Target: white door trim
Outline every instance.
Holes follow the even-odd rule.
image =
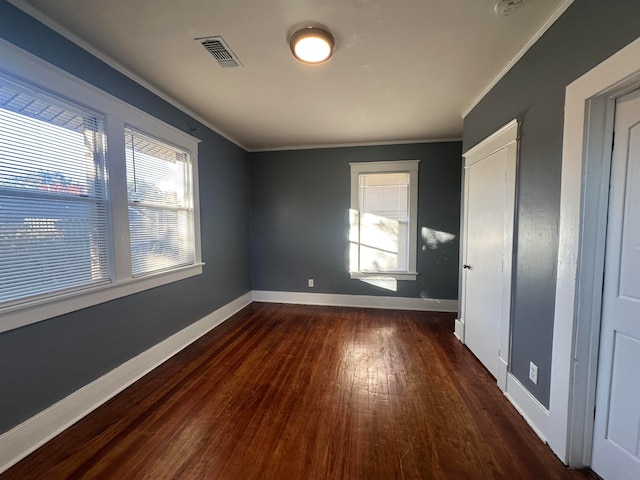
[[[468,167],[502,149],[507,149],[507,160],[505,176],[506,187],[505,210],[512,215],[505,215],[503,254],[503,274],[502,278],[503,294],[501,305],[500,328],[500,343],[497,382],[502,391],[506,391],[510,356],[509,355],[511,327],[511,303],[513,252],[513,236],[515,224],[516,198],[516,176],[518,152],[519,126],[519,121],[515,119],[463,154],[465,172]],[[466,275],[462,275],[459,318],[456,322],[455,336],[464,342],[465,306]],[[465,213],[468,209],[466,203],[468,196],[468,178],[465,174],[464,185],[465,199],[462,210],[461,259],[466,259],[466,242],[467,218]]]
[[[559,458],[573,468],[590,465],[593,434],[593,416],[600,324],[603,273],[614,106],[614,101],[640,84],[640,39],[637,39],[568,86],[566,90],[562,168],[558,263],[552,358],[548,443]]]

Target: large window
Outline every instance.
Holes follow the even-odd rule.
[[[192,198],[190,184],[190,168],[189,153],[160,140],[148,136],[131,128],[126,128],[125,132],[127,175],[128,209],[131,245],[132,275],[138,276],[193,263],[194,257]]]
[[[383,277],[408,280],[416,280],[417,212],[417,189],[418,161],[411,161],[351,163],[350,253],[350,271],[352,278]]]
[[[107,196],[105,169],[103,120],[99,115],[56,100],[5,78],[0,78],[0,266],[0,305],[12,304],[28,299],[111,281],[109,258]]]
[[[197,139],[172,127],[0,40],[0,56],[4,59],[0,77],[0,332],[202,273],[199,234],[197,180]],[[11,66],[12,72],[2,70],[7,65]]]

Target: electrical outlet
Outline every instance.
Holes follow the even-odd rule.
[[[535,384],[537,384],[538,378],[538,367],[532,362],[530,362],[529,375],[529,379]]]
[[[313,288],[314,286],[314,279],[308,279],[308,287]]]

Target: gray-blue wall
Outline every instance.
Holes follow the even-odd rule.
[[[253,290],[412,297],[417,298],[457,299],[461,162],[461,142],[317,149],[254,153],[250,154],[252,199],[251,204]],[[424,227],[455,235],[453,241],[432,248],[418,235],[418,277],[416,281],[397,281],[397,291],[392,291],[350,279],[348,268],[348,234],[350,199],[350,162],[419,159],[418,232]],[[315,288],[307,288],[307,278],[315,279]]]
[[[512,371],[542,403],[548,406],[555,288],[564,92],[566,85],[640,35],[640,2],[636,0],[576,0],[572,6],[465,118],[463,149],[459,143],[428,144],[256,153],[250,155],[7,3],[0,0],[0,36],[186,132],[189,125],[199,127],[201,214],[205,274],[199,276],[9,332],[0,335],[0,434],[189,324],[252,289],[275,290],[457,299],[460,154],[515,117],[523,118],[519,181],[512,357]],[[395,294],[348,278],[347,270],[347,211],[349,204],[349,162],[420,158],[420,226],[456,234],[456,241],[433,250],[419,248],[418,267],[420,276],[417,282],[400,282]],[[539,365],[539,382],[536,387],[527,380],[529,360]],[[314,290],[306,288],[306,278],[316,279]],[[250,249],[249,216],[251,212],[251,245]]]
[[[249,170],[247,153],[132,81],[7,3],[0,0],[0,37],[89,82],[183,131],[189,131],[189,125],[200,128],[193,134],[201,139],[199,161],[201,221],[204,274],[66,315],[0,334],[0,434],[195,321],[251,290],[249,224]]]
[[[512,372],[540,402],[548,407],[549,395],[557,261],[564,95],[566,86],[614,53],[640,36],[640,0],[576,0],[565,13],[464,119],[464,147],[465,151],[514,118],[523,118],[518,187],[514,304],[512,331]],[[538,386],[528,380],[529,360],[539,366]]]

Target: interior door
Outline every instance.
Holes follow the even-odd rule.
[[[612,160],[611,182],[605,264],[605,275],[598,370],[592,465],[593,470],[606,479],[640,479],[640,89],[617,100],[615,126],[615,143]]]
[[[513,223],[513,187],[508,180],[509,162],[512,149],[505,146],[484,156],[465,167],[465,225],[463,243],[463,298],[464,342],[498,381],[502,385],[501,377],[506,376],[506,362],[501,369],[500,358],[501,333],[505,310],[505,295],[510,298],[510,274],[505,286],[505,268],[510,268],[510,263],[504,266],[505,246],[509,248],[507,258],[511,253],[509,242],[511,238],[507,228]]]

